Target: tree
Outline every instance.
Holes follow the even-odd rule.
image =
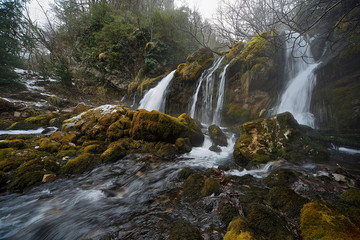
[[[11,1],[13,0],[6,0],[0,2],[0,68],[0,80],[3,84],[16,77],[16,75],[13,70],[20,62],[19,58],[19,54],[21,50],[20,44],[24,37],[21,33],[20,29],[21,27],[21,18],[22,14],[21,12],[24,2],[19,0]]]

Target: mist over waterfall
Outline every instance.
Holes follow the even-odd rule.
[[[287,49],[286,54],[286,64],[285,69],[287,72],[287,76],[288,82],[285,90],[281,97],[279,105],[276,108],[275,113],[291,112],[299,124],[307,125],[311,127],[315,127],[313,114],[310,111],[311,96],[316,82],[316,77],[313,70],[320,64],[314,62],[310,47],[307,41],[297,33],[292,33],[286,44]]]
[[[150,89],[144,96],[140,102],[139,109],[145,109],[149,111],[156,110],[163,112],[164,112],[166,99],[166,93],[169,86],[169,85],[174,77],[174,74],[176,70],[174,70],[170,73],[159,82],[155,87]]]
[[[197,87],[194,95],[190,110],[190,117],[199,119],[202,123],[209,124],[213,123],[214,110],[213,105],[213,99],[214,95],[213,93],[214,89],[215,77],[215,72],[220,66],[225,56],[223,56],[215,61],[210,68],[204,71],[198,81]],[[197,104],[200,100],[201,104]],[[225,73],[223,73],[224,77],[225,79]],[[224,91],[224,85],[222,89]],[[220,94],[217,95],[220,96]]]

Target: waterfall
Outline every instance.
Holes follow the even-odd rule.
[[[297,33],[293,33],[287,42],[286,63],[286,70],[288,73],[288,84],[280,99],[280,103],[276,108],[276,113],[291,112],[297,121],[301,124],[307,125],[311,127],[315,127],[313,114],[310,111],[311,95],[316,82],[316,77],[313,70],[320,64],[318,63],[314,63],[308,42],[301,36]],[[307,61],[304,60],[306,57]]]
[[[141,109],[145,109],[149,111],[153,110],[157,110],[163,112],[164,112],[165,108],[166,94],[168,87],[174,76],[175,70],[174,70],[161,80],[155,87],[150,89],[144,96],[140,102],[140,106],[137,108]]]
[[[222,109],[224,100],[225,92],[225,87],[226,73],[227,67],[228,67],[230,63],[224,67],[223,71],[220,76],[220,82],[218,87],[217,102],[216,108],[213,117],[213,123],[220,125],[221,123],[221,119],[220,110]]]
[[[193,97],[193,100],[190,111],[190,116],[193,118],[197,117],[202,123],[210,124],[212,120],[213,108],[213,102],[214,76],[214,72],[218,69],[222,62],[225,56],[223,56],[215,61],[210,68],[204,71],[199,79],[195,93]],[[196,109],[196,106],[199,100],[202,102],[201,109]],[[202,87],[202,95],[199,99],[199,94]],[[197,114],[194,113],[198,110]]]

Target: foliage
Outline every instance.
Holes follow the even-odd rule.
[[[19,65],[20,61],[18,56],[21,49],[21,44],[24,37],[19,30],[21,25],[21,11],[24,1],[16,1],[6,0],[0,2],[0,57],[0,84],[5,83],[11,79],[15,79],[17,75],[13,72],[13,68]]]

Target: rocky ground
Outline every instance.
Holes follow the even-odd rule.
[[[265,239],[357,239],[360,234],[360,182],[358,172],[343,166],[348,160],[358,164],[359,155],[338,155],[329,150],[329,146],[335,138],[337,143],[344,143],[339,135],[329,139],[329,135],[298,125],[290,113],[285,113],[280,115],[259,119],[233,128],[238,137],[234,149],[234,160],[237,164],[222,165],[216,168],[184,168],[176,175],[179,187],[165,193],[167,199],[163,204],[174,204],[184,202],[193,208],[208,212],[215,213],[221,224],[204,229],[197,224],[187,220],[180,220],[172,225],[167,239]],[[157,162],[162,161],[177,161],[177,157],[202,144],[204,136],[199,125],[185,113],[176,118],[156,111],[133,110],[121,104],[96,106],[91,106],[92,100],[81,96],[71,96],[80,92],[79,88],[72,90],[71,94],[60,92],[61,84],[54,80],[32,81],[31,74],[22,72],[23,81],[27,80],[27,85],[17,88],[15,93],[9,90],[3,90],[0,100],[1,117],[0,128],[0,185],[1,191],[25,192],[37,185],[93,170],[101,165],[118,161],[131,154],[150,154],[141,161]],[[225,135],[218,126],[210,126],[208,130],[213,143],[212,150],[217,151],[223,146],[229,145]],[[260,179],[242,169],[261,168],[270,163],[270,171]],[[16,130],[34,130],[42,129],[35,134],[19,134]],[[109,233],[107,240],[115,233]],[[79,99],[85,103],[78,104]],[[357,146],[356,140],[352,144]]]

